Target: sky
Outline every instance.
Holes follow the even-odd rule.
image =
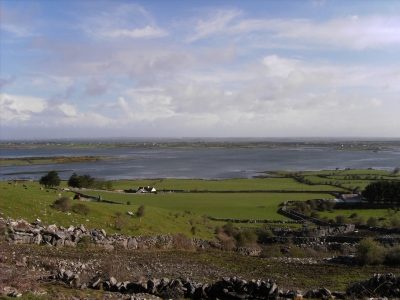
[[[0,140],[17,139],[125,137],[400,137],[400,0],[280,0],[213,1],[155,0],[142,1],[60,0],[0,0],[0,89],[1,122]]]

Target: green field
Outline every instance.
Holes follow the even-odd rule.
[[[101,195],[103,199],[111,200],[124,203],[125,204],[112,204],[101,202],[82,202],[92,210],[88,215],[83,215],[72,212],[65,213],[54,210],[50,205],[61,196],[73,197],[74,193],[63,191],[56,191],[52,189],[40,189],[40,185],[36,182],[19,183],[16,187],[10,182],[0,182],[0,211],[3,217],[10,217],[14,219],[23,218],[32,223],[37,217],[45,224],[55,224],[65,226],[83,224],[88,227],[95,228],[103,228],[110,233],[122,233],[128,235],[140,235],[163,234],[183,232],[190,234],[192,227],[196,227],[196,236],[204,238],[212,238],[216,225],[223,225],[224,223],[211,221],[202,217],[206,215],[219,218],[248,219],[287,219],[278,213],[279,205],[286,200],[302,200],[318,198],[333,198],[328,194],[286,193],[170,193],[151,195],[129,194],[123,194],[111,192],[85,191],[86,194],[97,196]],[[126,212],[135,212],[141,204],[146,206],[146,215],[141,219],[128,216]],[[120,213],[126,224],[122,230],[115,229],[116,213]],[[82,203],[74,199],[72,203]],[[65,181],[61,185],[66,186]]]
[[[271,177],[273,178],[241,179],[217,180],[201,180],[195,179],[191,180],[185,179],[170,179],[148,180],[123,180],[113,182],[113,189],[125,189],[136,188],[140,186],[152,186],[159,190],[174,190],[197,191],[343,191],[343,189],[337,187],[326,185],[309,185],[297,182],[295,179],[289,178]]]
[[[126,203],[129,201],[133,205],[137,205],[144,204],[149,207],[154,207],[182,212],[187,211],[193,212],[197,215],[205,215],[220,218],[249,219],[288,219],[277,213],[280,205],[287,200],[327,199],[331,199],[334,197],[328,194],[286,193],[170,193],[153,195],[145,194],[120,194],[104,192],[97,192],[91,191],[84,194],[95,196],[101,195],[103,199]]]
[[[82,224],[92,228],[102,228],[111,233],[122,233],[128,235],[140,235],[163,234],[183,232],[189,234],[195,232],[195,237],[212,238],[215,226],[225,223],[211,221],[203,216],[237,219],[262,219],[281,220],[286,218],[278,213],[281,204],[287,200],[331,199],[336,197],[327,192],[348,192],[347,188],[362,188],[372,180],[363,177],[375,175],[387,178],[399,178],[399,174],[395,177],[389,172],[370,170],[336,170],[334,171],[316,171],[300,173],[313,184],[302,183],[290,177],[290,172],[280,171],[267,174],[265,178],[250,179],[204,180],[163,179],[143,180],[129,180],[113,181],[113,190],[135,189],[140,186],[153,186],[160,192],[156,195],[130,194],[102,191],[83,190],[85,194],[97,197],[101,195],[102,199],[116,201],[124,204],[113,204],[101,202],[79,202],[75,200],[71,204],[83,203],[89,207],[91,211],[88,215],[58,212],[50,205],[61,196],[73,197],[75,193],[50,189],[41,190],[38,182],[26,182],[15,185],[11,182],[0,182],[0,212],[2,217],[23,218],[31,222],[39,217],[45,225],[55,224],[64,226]],[[356,211],[347,210],[321,213],[321,217],[334,218],[341,214],[348,217],[354,212],[367,219],[371,216],[382,218],[387,217],[387,210],[370,210]],[[128,216],[127,212],[135,213],[140,205],[146,206],[146,215],[141,218]],[[119,231],[115,225],[118,214],[124,221],[124,226]],[[325,183],[330,180],[340,182],[342,188]],[[67,187],[67,182],[63,181],[60,187]],[[182,190],[187,192],[173,192]],[[323,179],[320,175],[328,177]]]

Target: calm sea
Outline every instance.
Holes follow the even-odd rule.
[[[47,150],[41,149],[25,150],[0,150],[0,157],[63,156],[109,156],[128,159],[104,162],[45,165],[8,166],[0,168],[0,180],[27,178],[37,180],[50,170],[58,170],[61,179],[68,179],[73,171],[79,174],[89,174],[97,178],[103,178],[108,180],[150,178],[191,178],[214,179],[237,178],[250,178],[264,171],[281,170],[291,170],[295,171],[354,168],[370,168],[386,170],[392,170],[400,165],[400,149],[389,151],[380,151],[376,153],[371,151],[343,151],[324,148],[305,148],[293,150],[287,149],[197,149],[184,150],[170,149],[101,149]],[[31,172],[41,171],[41,173],[31,174]],[[11,173],[19,173],[21,174],[7,175]]]

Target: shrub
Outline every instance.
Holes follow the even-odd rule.
[[[145,206],[143,205],[141,205],[138,209],[136,213],[137,217],[141,218],[142,217],[145,215]]]
[[[128,199],[127,204],[127,205],[131,205],[131,203]]]
[[[320,218],[320,214],[318,212],[314,211],[311,212],[311,217],[314,218],[319,219]]]
[[[363,216],[359,217],[356,221],[355,224],[360,225],[365,225],[366,223],[366,221],[364,217]]]
[[[334,218],[336,219],[336,223],[339,224],[345,224],[347,222],[347,218],[345,216],[341,215],[338,215]]]
[[[311,209],[312,210],[313,210],[317,209],[318,205],[316,200],[309,200],[308,202]]]
[[[237,232],[237,230],[233,227],[232,223],[229,223],[225,224],[222,228],[224,233],[231,237],[232,237],[236,236]]]
[[[189,239],[186,235],[182,233],[178,233],[173,236],[173,242],[174,248],[179,249],[189,250],[193,250],[194,248],[193,244],[191,243]]]
[[[295,210],[306,215],[310,214],[309,213],[310,208],[305,201],[297,201],[296,200],[295,205],[294,211]]]
[[[307,257],[307,253],[303,249],[299,247],[294,246],[290,248],[290,254],[289,252],[290,257],[299,258],[303,258]]]
[[[54,201],[53,206],[54,209],[64,212],[69,211],[71,210],[70,199],[67,197],[61,197],[61,198]]]
[[[280,250],[280,246],[275,244],[275,245],[262,246],[262,250],[260,254],[260,257],[265,258],[277,257],[281,257],[283,256],[281,251]]]
[[[260,230],[255,233],[258,235],[258,239],[259,241],[263,241],[264,239],[269,238],[274,236],[274,233],[270,230]]]
[[[391,226],[393,227],[400,228],[400,218],[396,216],[393,216],[391,219]]]
[[[123,214],[120,212],[116,212],[115,215],[114,225],[117,230],[122,230],[128,223],[128,221],[127,220],[123,218]]]
[[[392,266],[393,265],[400,265],[400,245],[398,245],[388,249],[386,254],[385,257],[385,264]]]
[[[223,230],[220,226],[216,225],[218,226],[215,226],[214,233],[218,235],[219,233],[223,232]]]
[[[77,203],[72,206],[72,210],[76,213],[86,215],[90,213],[90,208],[86,205],[82,203]]]
[[[375,227],[379,226],[379,222],[377,218],[373,217],[370,217],[367,221],[367,225],[371,227]]]
[[[351,219],[355,219],[358,218],[358,214],[356,213],[352,213],[350,216]]]
[[[318,209],[320,211],[326,211],[327,209],[327,205],[323,203],[323,204],[320,205]]]
[[[246,229],[244,230],[239,232],[235,237],[238,246],[243,246],[247,244],[256,243],[258,238],[257,234],[253,231],[255,230],[248,229]]]
[[[197,230],[196,226],[192,226],[191,229],[192,236],[193,235],[195,235]]]
[[[367,238],[363,240],[356,246],[356,255],[358,258],[361,264],[365,265],[366,264],[379,264],[383,262],[384,261],[385,253],[385,249],[374,241],[372,238]]]

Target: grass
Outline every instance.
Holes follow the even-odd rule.
[[[203,180],[195,179],[191,180],[183,179],[165,179],[143,180],[123,180],[113,182],[113,189],[125,189],[136,188],[140,186],[152,186],[159,190],[172,190],[201,191],[279,191],[343,191],[343,189],[327,185],[309,185],[300,183],[291,178],[266,178],[258,179],[238,179],[216,180]]]
[[[330,219],[335,219],[336,216],[341,215],[347,217],[347,218],[349,222],[351,221],[350,216],[355,213],[359,216],[357,217],[362,217],[366,220],[367,220],[371,217],[373,217],[378,219],[382,218],[390,222],[391,216],[395,216],[400,217],[400,213],[399,212],[395,213],[392,209],[390,213],[389,213],[388,209],[337,209],[332,212],[327,211],[321,212],[319,212],[321,218],[325,217],[325,216],[329,218]]]
[[[343,189],[321,184],[311,185],[300,183],[291,178],[283,177],[289,172],[279,171],[274,173],[267,174],[269,178],[245,179],[213,180],[155,179],[151,180],[122,180],[113,182],[114,189],[127,189],[150,185],[160,191],[164,190],[209,191],[200,193],[160,193],[156,195],[143,195],[119,193],[114,193],[103,191],[84,191],[84,193],[94,196],[123,203],[124,204],[114,204],[94,202],[85,202],[91,212],[86,216],[72,212],[68,213],[58,212],[51,207],[52,203],[61,196],[73,197],[74,193],[49,189],[41,190],[38,182],[32,182],[20,183],[15,186],[6,182],[0,182],[0,212],[4,217],[23,218],[31,222],[38,218],[45,224],[55,224],[64,226],[81,224],[93,228],[103,228],[110,233],[122,233],[128,235],[143,235],[177,233],[182,232],[190,235],[192,227],[196,226],[196,237],[213,238],[213,228],[221,223],[208,220],[202,217],[207,216],[221,218],[244,219],[288,219],[277,213],[281,203],[288,200],[331,199],[335,197],[322,191],[347,192]],[[349,179],[348,173],[364,177],[368,174],[379,174],[379,176],[390,176],[390,172],[371,170],[327,170],[301,173],[315,183],[330,181],[330,178],[323,178],[316,176],[323,172],[335,182],[339,181],[346,187],[363,187],[370,181],[363,179]],[[320,213],[321,217],[333,218],[337,215],[344,215],[348,217],[355,212],[367,219],[371,216],[384,218],[388,215],[386,210],[344,210],[333,213],[327,212]],[[125,213],[129,211],[135,213],[140,205],[145,205],[147,214],[142,218],[130,217]],[[124,225],[120,231],[115,228],[118,213],[121,217]],[[63,181],[60,187],[66,187],[67,183]],[[232,191],[224,193],[220,191]],[[236,191],[248,191],[239,193]],[[283,191],[278,193],[274,190]]]
[[[193,223],[197,228],[196,236],[205,238],[209,238],[213,236],[213,225],[206,221],[199,215],[192,215],[179,211],[157,207],[151,207],[143,203],[137,205],[121,205],[93,202],[83,202],[90,208],[91,212],[85,216],[73,212],[65,213],[54,210],[51,205],[55,200],[59,198],[58,194],[69,197],[73,196],[73,193],[60,191],[56,191],[49,189],[40,190],[38,182],[31,182],[25,183],[27,189],[21,184],[15,186],[6,182],[0,182],[0,188],[1,192],[0,201],[0,213],[2,217],[10,217],[14,219],[23,218],[32,223],[37,217],[45,224],[55,224],[65,226],[83,224],[87,227],[92,228],[103,228],[109,233],[122,233],[128,235],[141,235],[164,234],[181,232],[185,233],[189,233]],[[146,206],[146,213],[144,217],[140,219],[131,217],[126,214],[127,211],[135,212],[141,204]],[[116,213],[121,212],[121,217],[127,222],[122,230],[115,229]],[[177,213],[179,216],[175,217]]]
[[[252,219],[285,219],[287,218],[277,213],[279,207],[284,201],[289,200],[326,199],[332,199],[333,195],[325,194],[289,193],[172,193],[152,195],[128,194],[119,194],[113,193],[88,191],[86,194],[94,196],[101,195],[103,199],[107,199],[119,202],[127,203],[129,200],[132,205],[144,204],[148,207],[154,207],[183,212],[188,210],[199,215],[206,215],[219,218]]]
[[[83,224],[87,227],[94,228],[102,228],[111,233],[122,233],[128,235],[144,235],[177,233],[181,232],[190,235],[191,227],[196,226],[196,236],[203,238],[212,238],[214,234],[214,227],[222,223],[208,220],[203,218],[204,215],[221,218],[248,219],[288,219],[277,213],[280,204],[286,200],[304,200],[312,198],[333,198],[328,194],[286,193],[172,193],[152,195],[121,194],[108,192],[86,191],[90,195],[97,196],[101,195],[103,199],[112,200],[124,203],[124,205],[100,202],[84,202],[91,211],[87,216],[71,212],[65,213],[54,210],[51,205],[60,195],[70,197],[74,196],[73,192],[59,191],[48,189],[41,190],[37,182],[20,183],[15,186],[6,182],[0,182],[0,212],[2,216],[16,219],[21,218],[31,222],[38,218],[45,224],[55,224],[65,226]],[[135,213],[140,205],[145,205],[147,214],[142,218],[129,217],[126,212],[130,211]],[[125,224],[121,230],[115,229],[116,216],[119,212]]]

